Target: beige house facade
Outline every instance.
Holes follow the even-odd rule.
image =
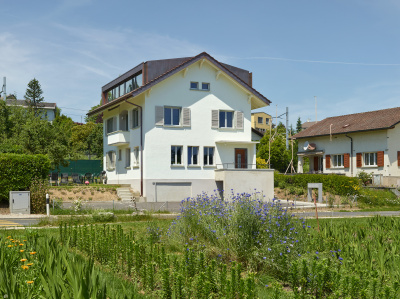
[[[253,112],[251,115],[251,127],[263,133],[270,130],[270,127],[272,123],[272,116],[264,112]]]
[[[389,109],[332,117],[323,120],[293,136],[299,142],[298,159],[298,172],[303,173],[304,158],[309,158],[311,173],[335,173],[355,177],[362,171],[372,174],[374,184],[388,186],[400,186],[400,107]]]

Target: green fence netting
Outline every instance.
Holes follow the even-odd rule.
[[[102,161],[100,160],[78,160],[74,161],[72,160],[68,160],[69,162],[69,166],[65,167],[61,166],[60,164],[59,169],[60,170],[52,170],[51,172],[67,173],[70,175],[73,173],[78,173],[76,174],[84,175],[85,173],[89,173],[93,174],[98,175],[102,172],[103,168],[102,167]]]

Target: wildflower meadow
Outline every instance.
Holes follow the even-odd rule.
[[[398,251],[400,244],[400,220],[396,218],[377,217],[361,219],[321,219],[318,231],[315,220],[307,220],[293,214],[293,210],[276,200],[266,202],[261,194],[231,193],[229,198],[221,200],[218,195],[204,194],[182,201],[180,214],[174,221],[155,219],[112,224],[78,224],[64,223],[56,229],[27,229],[23,231],[1,231],[0,236],[0,296],[6,298],[240,298],[399,298],[400,258]]]

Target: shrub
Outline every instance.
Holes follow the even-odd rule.
[[[50,168],[50,162],[48,157],[44,155],[32,155],[10,154],[0,154],[0,200],[9,200],[9,191],[26,191],[30,188],[33,178],[46,179]]]
[[[364,171],[359,171],[361,172],[358,172],[357,176],[364,186],[365,186],[369,183],[371,182],[372,178],[372,174],[368,173]]]
[[[289,185],[306,189],[308,183],[323,183],[323,189],[325,192],[329,192],[333,194],[345,196],[346,195],[354,195],[359,193],[360,186],[359,185],[359,180],[355,178],[332,174],[328,175],[316,174],[304,174],[288,175],[280,174],[275,173],[274,179],[275,181],[275,185],[279,186],[279,188],[285,187]]]
[[[31,212],[34,214],[42,214],[46,212],[46,194],[48,190],[48,184],[44,180],[36,178],[35,177],[32,181],[30,188],[31,208]]]
[[[263,159],[259,157],[257,157],[256,160],[256,165],[257,169],[266,169],[268,168],[268,164],[266,163],[265,159]]]

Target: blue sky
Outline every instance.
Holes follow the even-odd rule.
[[[395,0],[368,0],[238,1],[234,0],[228,1],[100,1],[80,0],[64,1],[0,1],[0,77],[7,76],[7,93],[17,93],[18,98],[23,98],[28,82],[35,77],[42,85],[45,101],[57,103],[63,113],[80,122],[89,108],[99,103],[101,87],[116,77],[143,61],[157,59],[192,56],[204,51],[221,61],[253,72],[253,86],[273,103],[263,110],[275,116],[284,113],[287,105],[290,112],[290,123],[295,126],[297,118],[315,120],[315,105],[314,96],[317,96],[318,118],[375,110],[400,106],[400,2]]]

